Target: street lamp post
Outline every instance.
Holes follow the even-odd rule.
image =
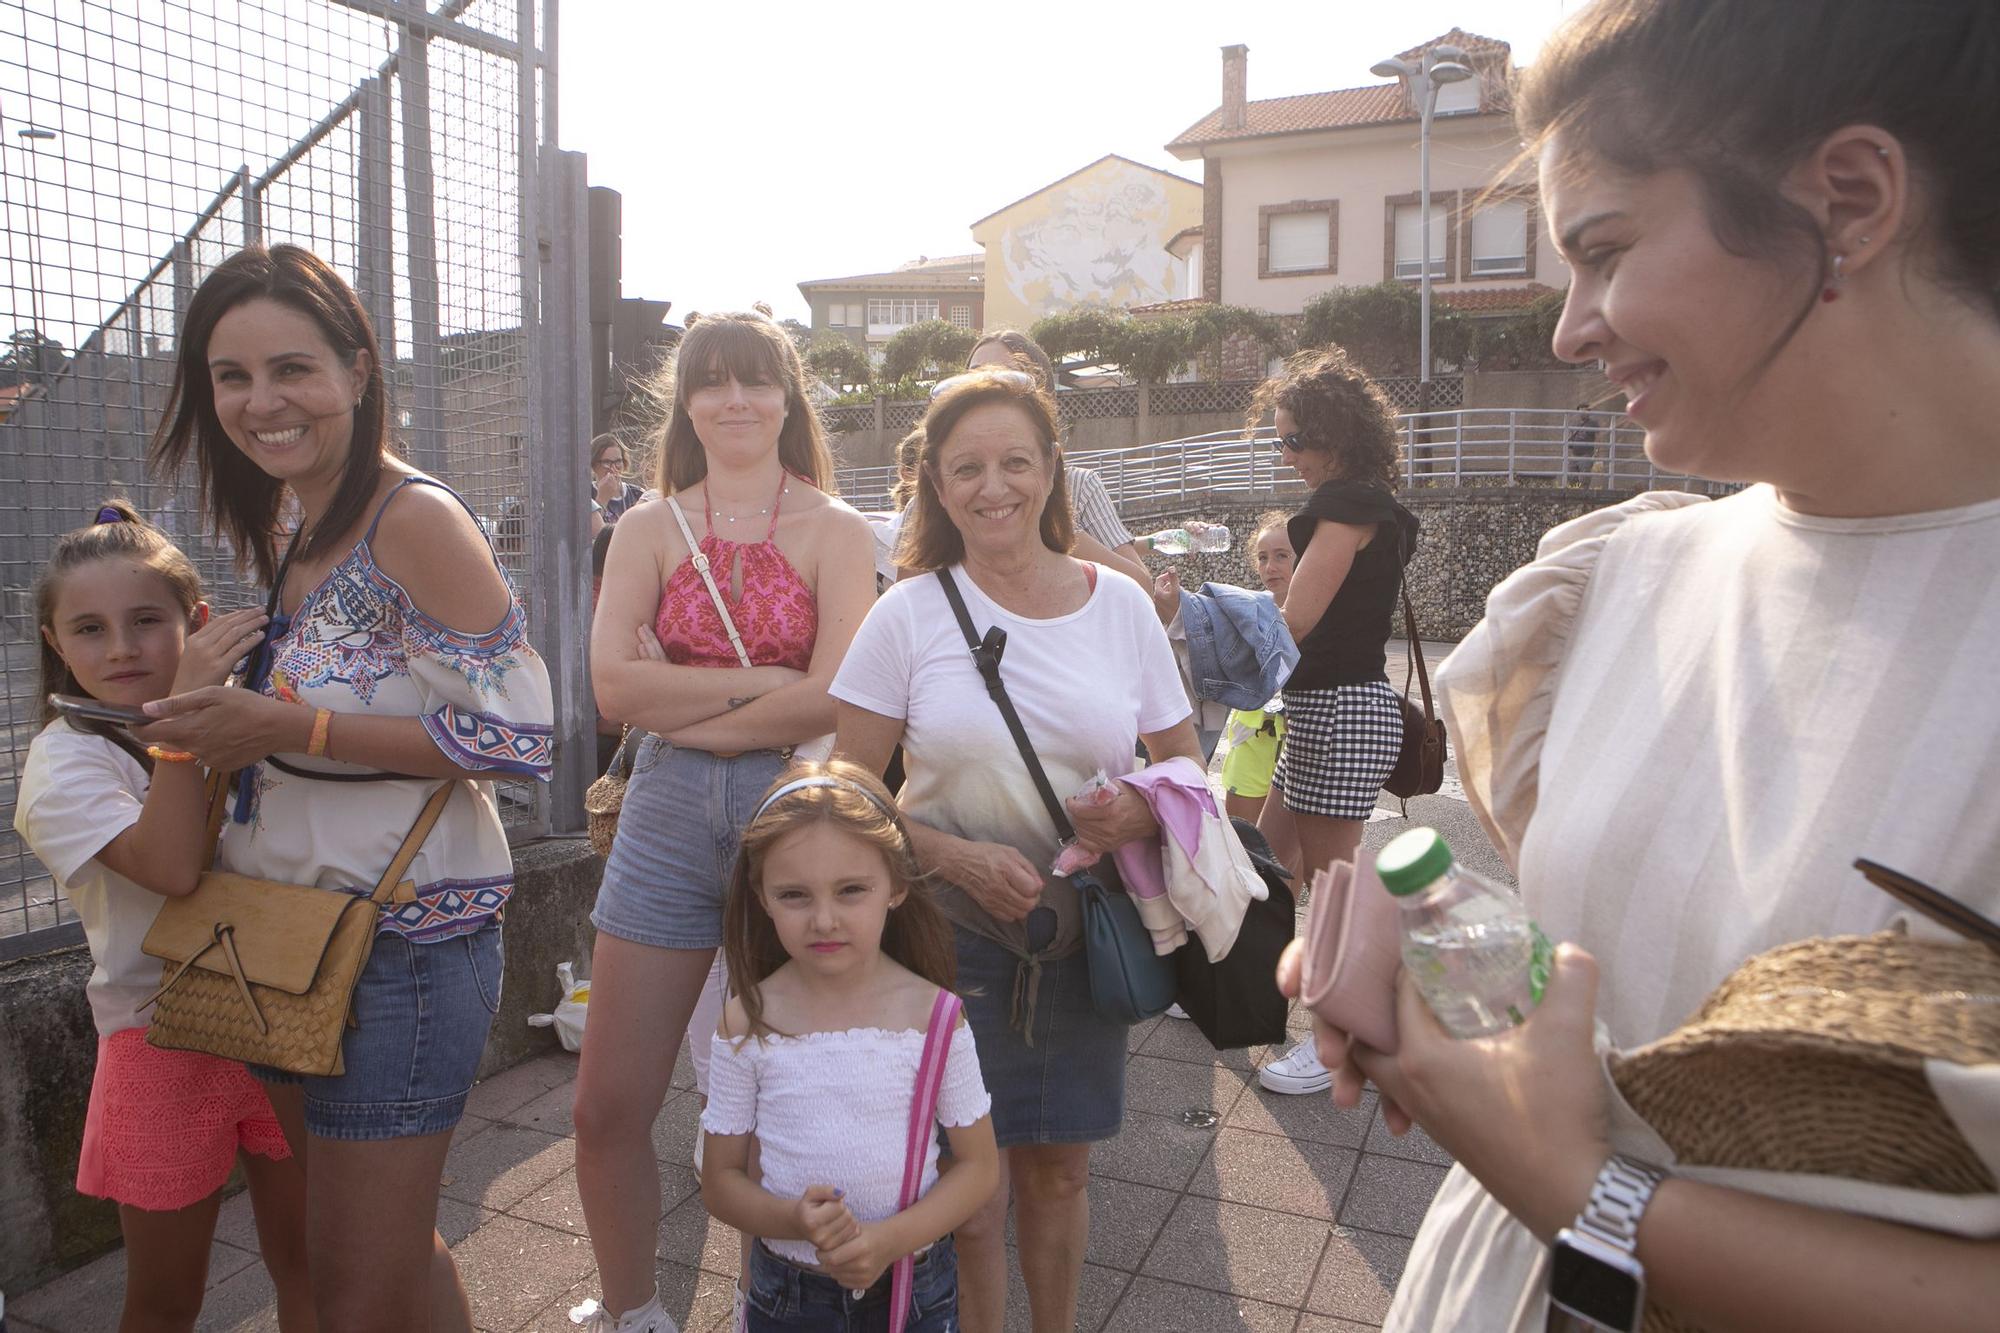
[[[25,146],[29,197],[28,204],[31,317],[34,326],[35,346],[34,375],[38,383],[42,376],[42,341],[45,336],[42,326],[41,297],[42,268],[40,256],[37,142],[55,140],[59,135],[53,130],[30,125],[16,131]]]
[[[1401,77],[1407,80],[1420,112],[1420,364],[1419,413],[1431,410],[1431,233],[1430,142],[1437,92],[1442,85],[1474,77],[1463,51],[1453,46],[1436,46],[1424,52],[1420,64],[1397,58],[1384,59],[1370,69],[1378,77]]]

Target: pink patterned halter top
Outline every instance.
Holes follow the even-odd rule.
[[[781,665],[803,671],[809,667],[818,628],[817,602],[810,588],[773,541],[787,478],[781,481],[764,538],[757,542],[737,542],[718,536],[704,484],[704,534],[698,543],[754,665]],[[742,665],[691,556],[674,569],[664,587],[654,629],[669,661],[681,665],[736,667]]]

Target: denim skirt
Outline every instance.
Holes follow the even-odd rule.
[[[666,949],[712,949],[721,945],[723,904],[743,831],[764,795],[788,761],[783,750],[764,749],[723,757],[698,749],[680,747],[649,733],[638,743],[614,838],[590,920],[600,931],[647,946]]]
[[[1025,988],[1031,975],[1017,956],[998,943],[954,925],[957,960],[956,990],[962,995],[984,1079],[992,1100],[992,1115],[998,1146],[1093,1142],[1115,1137],[1122,1125],[1128,1034],[1127,1025],[1100,1017],[1092,1004],[1085,952],[1042,962],[1031,994],[1016,995],[1017,979]],[[1028,917],[1029,945],[1037,949],[1053,932],[1054,913],[1039,907]],[[1024,1016],[1025,1025],[1015,1027],[1016,1014]]]

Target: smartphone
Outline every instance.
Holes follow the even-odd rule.
[[[55,694],[50,694],[47,699],[51,707],[64,716],[109,723],[129,727],[150,725],[160,720],[147,714],[139,707],[106,703],[93,698]]]

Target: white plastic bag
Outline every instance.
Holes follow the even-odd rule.
[[[553,1026],[563,1049],[573,1052],[578,1051],[583,1041],[591,983],[588,979],[578,982],[574,976],[573,962],[558,964],[557,973],[563,996],[552,1012],[528,1015],[527,1022],[532,1028]]]

